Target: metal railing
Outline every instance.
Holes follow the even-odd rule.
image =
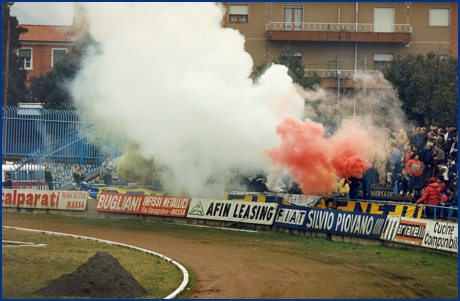
[[[425,211],[427,207],[433,208],[434,213],[433,211],[434,216],[433,219],[436,220],[439,214],[440,215],[442,211],[443,210],[447,210],[445,211],[449,212],[449,210],[457,211],[457,219],[458,217],[458,207],[443,206],[425,205]],[[426,217],[426,213],[424,211],[424,213]]]
[[[50,167],[54,179],[55,189],[64,187],[73,181],[72,174],[77,164],[83,167],[83,173],[87,174],[99,169],[106,154],[114,158],[122,154],[124,144],[113,145],[108,137],[102,134],[92,123],[87,114],[79,111],[67,110],[55,110],[39,108],[27,109],[16,107],[5,107],[2,113],[2,160],[13,161],[14,172],[26,171],[29,163],[41,166],[40,170],[44,171],[45,166]],[[43,171],[33,174],[33,179],[27,177],[27,181],[39,182],[44,180]],[[16,179],[21,181],[25,179]]]
[[[326,23],[304,22],[270,22],[265,25],[265,30],[290,31],[317,31],[340,32],[350,32],[375,33],[379,32],[384,33],[412,33],[412,27],[408,24],[400,24],[382,25],[359,23]]]
[[[376,70],[369,70],[365,71],[361,70],[340,70],[340,73],[338,73],[338,70],[324,69],[304,69],[305,72],[312,71],[316,71],[321,78],[336,78],[340,77],[342,79],[362,79],[364,75],[368,76],[377,77],[381,76],[382,71]]]

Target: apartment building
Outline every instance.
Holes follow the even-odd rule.
[[[288,45],[296,52],[306,69],[313,69],[319,71],[323,87],[337,87],[339,76],[344,87],[360,87],[359,81],[347,81],[347,79],[359,78],[363,71],[369,73],[381,71],[397,55],[406,53],[423,54],[433,51],[442,55],[458,56],[458,2],[283,2],[232,2],[222,4],[228,9],[224,21],[224,26],[238,30],[245,38],[245,47],[252,57],[255,65],[277,59],[282,48]]]
[[[21,48],[17,50],[19,58],[23,59],[24,64],[23,68],[28,71],[27,76],[28,79],[33,76],[38,76],[50,71],[59,59],[66,55],[71,49],[76,40],[76,36],[73,32],[73,26],[36,25],[19,24],[20,26],[28,29],[27,33],[20,35],[19,40],[21,43]]]

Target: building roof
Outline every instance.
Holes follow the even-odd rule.
[[[28,28],[28,32],[20,35],[19,41],[23,41],[58,42],[75,42],[75,38],[76,38],[73,34],[73,26],[43,25],[35,25],[19,24],[20,27]]]

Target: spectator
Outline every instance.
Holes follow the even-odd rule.
[[[436,142],[444,152],[446,154],[448,154],[450,150],[446,141],[445,140],[444,135],[438,135],[437,140],[437,142]]]
[[[405,167],[408,175],[410,179],[408,187],[408,191],[407,196],[409,196],[409,195],[412,190],[414,186],[419,186],[421,185],[421,181],[420,179],[423,173],[423,164],[419,159],[419,158],[418,154],[414,153],[413,155],[412,153],[410,160],[407,162]]]
[[[450,202],[451,200],[451,209],[449,209],[448,216],[448,220],[456,222],[458,221],[458,193],[457,186],[453,185],[449,187],[451,188],[449,189],[448,187],[448,197]],[[455,209],[457,210],[452,210]]]
[[[413,126],[412,129],[411,133],[408,136],[411,145],[412,144],[418,144],[417,137],[419,133],[420,128],[418,127]]]
[[[437,132],[437,136],[438,138],[441,134],[444,138],[444,141],[446,141],[446,136],[444,130],[442,128],[438,128]]]
[[[416,139],[416,144],[420,146],[421,142],[420,139],[422,134],[421,131],[421,127],[417,127],[416,130],[415,141]]]
[[[428,139],[427,142],[431,142],[433,145],[437,144],[438,141],[434,133],[435,132],[429,132],[427,135]]]
[[[402,127],[399,127],[399,128],[396,133],[395,138],[396,144],[398,149],[400,150],[401,154],[403,154],[406,152],[408,145],[409,141],[406,133]]]
[[[439,186],[441,193],[447,194],[447,189],[444,178],[441,174],[440,176],[437,177],[436,180]]]
[[[449,127],[448,128],[447,139],[446,140],[448,144],[448,145],[449,150],[454,142],[454,136],[457,135],[457,130],[455,125],[451,124],[447,126]]]
[[[422,197],[422,189],[418,186],[416,186],[412,188],[412,192],[410,196],[411,196],[411,203],[416,203],[416,201]]]
[[[11,179],[11,174],[10,172],[6,172],[5,175],[5,181],[2,182],[2,188],[11,188],[13,185],[13,183]]]
[[[392,134],[390,130],[391,129],[385,128],[387,129],[384,129],[387,140],[385,145],[385,149],[387,153],[391,153],[393,149],[392,146],[394,143],[396,146],[396,140],[392,138]]]
[[[355,176],[352,176],[348,177],[348,182],[350,187],[349,194],[349,198],[352,200],[358,200],[359,198],[359,189],[361,182],[361,178],[353,177]]]
[[[446,187],[448,187],[448,185],[447,184],[449,179],[448,174],[448,167],[445,165],[440,165],[439,168],[441,169],[442,173],[439,177],[442,177],[445,183],[446,183]]]
[[[426,132],[426,128],[424,127],[423,126],[420,130],[419,139],[419,147],[421,148],[426,145],[428,138],[428,136]]]
[[[443,171],[436,167],[438,167],[438,165],[444,165],[445,163],[445,154],[443,150],[441,149],[439,145],[435,144],[434,146],[433,161],[433,165],[434,169],[433,170],[433,177],[438,177],[442,172]]]
[[[53,180],[54,182],[49,166],[46,166],[45,169],[44,176],[46,184],[47,183],[49,191],[54,189],[53,184]]]
[[[299,184],[297,182],[293,182],[292,186],[289,188],[288,193],[291,194],[302,194],[302,191]]]
[[[407,195],[408,197],[410,189],[409,188],[410,178],[407,173],[406,169],[402,169],[402,173],[395,185],[397,185],[397,189],[394,194],[397,194],[402,197]]]
[[[115,170],[115,166],[113,162],[111,161],[110,156],[106,156],[105,159],[105,160],[102,164],[100,175],[103,178],[105,186],[106,185],[112,185],[113,179],[113,174]]]
[[[377,172],[378,176],[378,182],[380,183],[377,185],[383,187],[386,186],[387,182],[386,175],[387,177],[387,163],[388,161],[386,156],[382,152],[377,154],[376,163]]]
[[[442,220],[448,220],[453,221],[453,209],[446,209],[449,208],[458,208],[458,197],[455,191],[454,187],[450,186],[447,190],[447,200],[441,202],[440,206],[444,206],[447,208],[443,208],[441,209],[440,218]]]
[[[390,146],[392,146],[392,150],[389,163],[391,172],[392,184],[394,185],[397,180],[398,174],[399,172],[400,174],[402,170],[401,163],[401,152],[396,147],[396,143],[394,143]]]
[[[421,180],[421,186],[424,187],[428,184],[428,180],[433,174],[433,167],[434,161],[433,156],[434,150],[432,149],[432,145],[431,143],[427,143],[422,153],[420,158],[422,163],[423,163],[424,167]]]
[[[421,153],[419,149],[418,145],[414,144],[412,144],[411,146],[410,144],[409,150],[406,154],[406,157],[405,162],[407,163],[410,159],[412,154],[417,154],[419,157],[420,159]]]
[[[454,142],[453,143],[448,154],[453,156],[453,160],[457,161],[458,144],[458,136],[456,133],[453,137]]]
[[[269,190],[266,184],[266,178],[260,173],[258,173],[256,177],[256,178],[253,179],[252,184],[252,190],[255,192],[268,192]]]
[[[453,156],[451,155],[446,156],[447,160],[446,166],[448,170],[447,176],[448,178],[448,182],[447,187],[453,186],[452,185],[458,172],[456,163],[453,159]]]
[[[427,218],[434,218],[434,208],[430,206],[436,206],[438,205],[438,201],[441,197],[441,194],[439,186],[434,177],[429,178],[429,183],[428,185],[425,189],[422,196],[416,202],[417,205],[423,203],[427,206],[425,211],[426,213]]]
[[[343,178],[338,178],[338,179],[334,185],[333,190],[332,196],[333,198],[333,204],[331,208],[332,209],[336,209],[337,207],[337,203],[339,199],[350,199],[349,193],[350,189],[349,184],[347,179]]]
[[[445,139],[446,143],[447,141],[447,140],[449,132],[449,127],[450,126],[446,125],[445,130],[445,135],[444,133]]]
[[[83,174],[82,169],[80,165],[77,165],[74,174],[73,172],[74,183],[73,185],[79,190],[80,190],[81,184],[88,184],[83,180],[85,179],[85,175]]]
[[[374,172],[372,167],[368,169],[367,169],[364,171],[361,183],[362,183],[362,187],[363,199],[366,200],[371,200],[372,198],[371,191],[371,187],[373,179],[373,174]]]

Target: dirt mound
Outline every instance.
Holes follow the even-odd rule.
[[[120,264],[118,260],[108,253],[101,251],[97,251],[96,254],[70,274],[65,274],[54,280],[45,287],[34,293],[47,296],[71,296],[89,298],[140,298],[149,292],[140,285],[136,279]]]

